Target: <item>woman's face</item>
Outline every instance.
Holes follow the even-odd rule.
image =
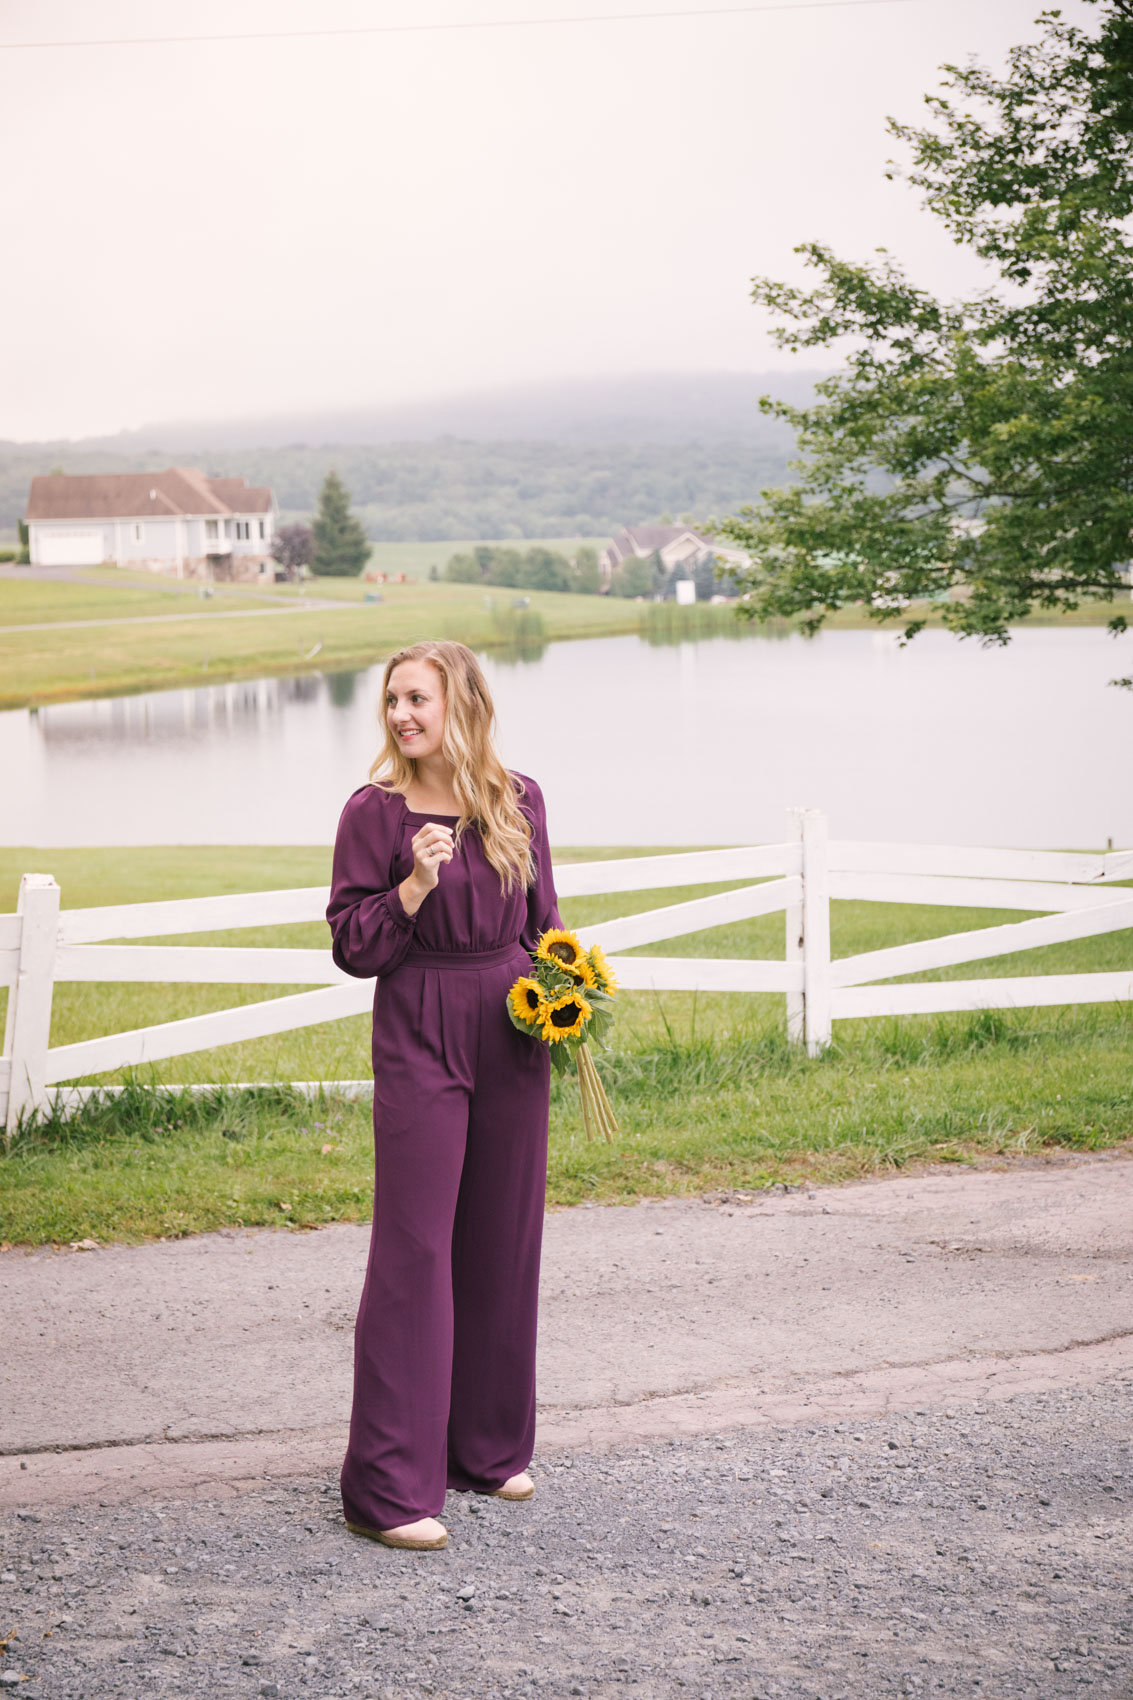
[[[408,756],[418,761],[441,752],[445,719],[445,700],[441,674],[431,662],[423,660],[406,660],[398,664],[391,673],[387,689],[386,708],[387,722],[399,748]]]

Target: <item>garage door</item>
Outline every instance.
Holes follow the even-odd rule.
[[[40,535],[38,541],[39,564],[50,566],[75,566],[100,564],[105,558],[102,530],[94,530]]]

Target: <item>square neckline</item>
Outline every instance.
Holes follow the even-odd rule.
[[[458,821],[461,817],[457,814],[449,814],[438,812],[428,813],[421,811],[414,811],[410,809],[403,793],[401,793],[405,815],[414,818],[427,821]]]

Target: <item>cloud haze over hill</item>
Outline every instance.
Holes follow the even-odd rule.
[[[725,438],[756,438],[762,441],[790,442],[790,432],[758,411],[758,397],[765,393],[801,405],[810,400],[817,371],[630,374],[624,377],[539,382],[372,408],[310,409],[243,419],[154,422],[113,436],[90,439],[74,446],[124,452],[149,448],[223,450],[239,448],[425,441],[445,437],[476,441],[554,441],[566,443],[672,443]]]
[[[30,476],[58,467],[71,473],[148,470],[178,462],[272,486],[285,515],[309,515],[320,483],[331,466],[341,474],[372,539],[490,539],[608,534],[620,525],[655,520],[665,513],[721,514],[757,497],[760,489],[786,479],[794,441],[790,427],[759,412],[756,398],[766,392],[803,403],[812,395],[813,372],[748,374],[656,375],[605,381],[535,384],[399,407],[299,414],[255,420],[156,424],[131,433],[70,443],[0,444],[0,528],[10,534],[24,508]]]
[[[943,294],[981,286],[983,271],[885,170],[897,148],[885,118],[918,121],[943,65],[975,55],[997,67],[1014,44],[1036,38],[1036,0],[785,0],[747,7],[694,0],[628,11],[623,0],[380,0],[8,0],[2,9],[7,76],[0,108],[0,153],[19,167],[0,174],[0,221],[6,234],[0,437],[23,441],[103,435],[147,421],[193,421],[249,421],[249,440],[281,420],[306,441],[308,418],[327,415],[319,435],[547,434],[514,392],[512,419],[482,427],[460,409],[438,427],[385,404],[404,398],[433,419],[431,396],[478,396],[503,385],[619,373],[795,371],[749,294],[752,275],[806,282],[797,244],[816,239],[852,260],[889,247],[920,285]],[[640,434],[638,415],[612,409],[606,431],[617,439]],[[1068,18],[1096,22],[1095,6],[1062,0]]]

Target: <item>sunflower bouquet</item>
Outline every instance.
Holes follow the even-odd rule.
[[[577,1069],[584,1122],[588,1140],[599,1130],[608,1142],[618,1127],[587,1043],[592,1035],[600,1045],[613,1015],[613,1000],[618,984],[599,945],[586,950],[573,931],[559,928],[543,932],[532,958],[532,972],[517,979],[507,995],[508,1012],[514,1027],[549,1046],[552,1065],[562,1074]]]

